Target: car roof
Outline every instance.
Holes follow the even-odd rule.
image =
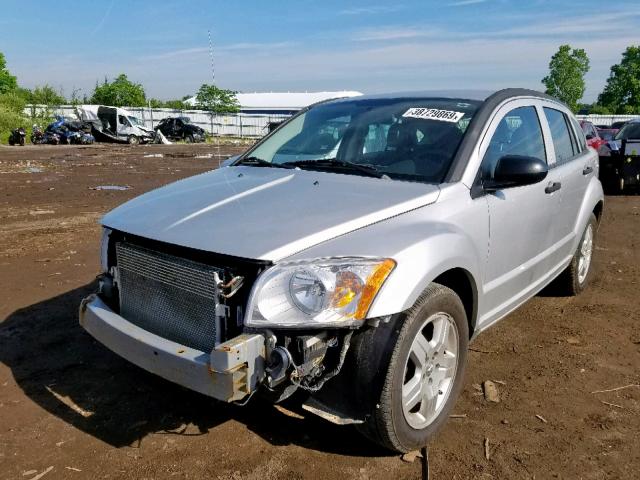
[[[355,102],[373,99],[427,99],[431,98],[482,101],[498,98],[502,101],[510,98],[525,97],[535,97],[560,102],[557,99],[539,91],[521,88],[508,88],[503,90],[459,89],[407,91],[373,94],[364,95],[356,97],[350,97],[328,100],[327,103],[342,102],[348,101]]]

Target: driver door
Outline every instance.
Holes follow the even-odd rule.
[[[126,116],[118,114],[120,115],[116,116],[118,117],[118,131],[117,133],[119,137],[128,137],[132,130],[130,123]]]
[[[514,308],[534,292],[545,276],[548,266],[549,249],[553,246],[552,228],[553,210],[557,203],[553,192],[549,193],[547,187],[548,179],[536,184],[507,188],[486,194],[489,213],[489,246],[484,272],[484,297],[486,302],[482,309],[485,313],[479,321],[490,323]],[[547,157],[539,111],[534,100],[519,100],[505,105],[497,113],[481,146],[481,177],[491,181],[498,160],[506,155],[520,155],[536,157],[546,161]]]

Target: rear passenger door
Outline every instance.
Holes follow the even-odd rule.
[[[586,146],[586,141],[582,130],[571,114],[558,105],[552,104],[545,104],[543,109],[549,146],[550,168],[549,177],[559,184],[557,197],[558,203],[553,215],[554,254],[552,268],[561,268],[568,258],[573,255],[579,227],[577,221],[584,197],[590,180],[596,173],[596,167],[597,155]]]

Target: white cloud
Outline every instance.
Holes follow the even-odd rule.
[[[343,9],[338,12],[339,15],[357,15],[376,14],[389,13],[399,11],[405,7],[402,5],[372,5],[367,7],[355,7]]]
[[[462,0],[455,2],[447,4],[450,6],[462,6],[473,5],[483,3],[484,3],[488,0]]]

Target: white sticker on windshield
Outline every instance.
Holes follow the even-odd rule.
[[[407,110],[402,116],[405,117],[435,120],[456,123],[464,116],[463,112],[450,111],[431,108],[415,107]]]

